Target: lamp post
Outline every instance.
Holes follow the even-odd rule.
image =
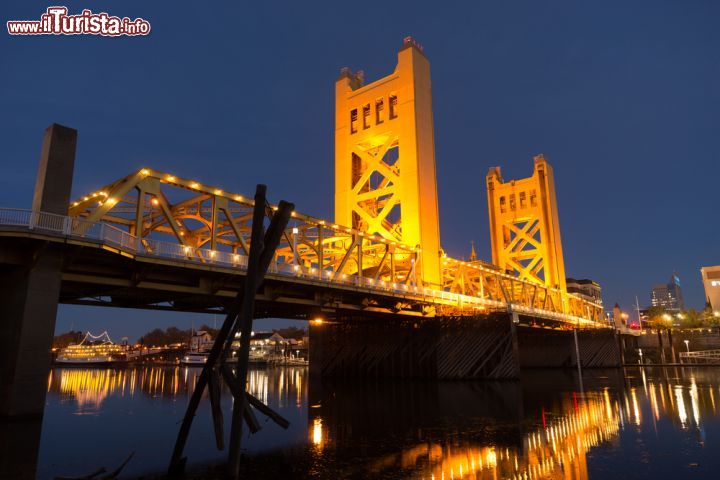
[[[686,349],[688,354],[690,353],[689,346],[689,339],[685,339],[684,342],[686,346]]]
[[[642,364],[643,364],[643,360],[642,359],[643,355],[642,350],[641,348],[638,348],[639,359],[639,363]]]

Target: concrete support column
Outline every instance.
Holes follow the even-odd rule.
[[[0,416],[11,417],[39,417],[43,414],[47,384],[47,376],[50,363],[50,350],[54,331],[60,288],[63,253],[60,248],[39,243],[35,245],[24,245],[28,250],[26,265],[1,266],[0,283]],[[57,214],[67,214],[71,191],[77,136],[76,130],[54,124],[45,131],[32,209]]]

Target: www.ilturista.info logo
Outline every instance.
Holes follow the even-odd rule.
[[[47,7],[46,13],[41,16],[40,20],[25,20],[7,21],[7,27],[9,35],[78,35],[83,34],[109,36],[127,36],[148,35],[151,30],[150,23],[142,18],[132,20],[126,17],[122,18],[110,15],[104,12],[100,13],[94,13],[90,10],[86,9],[77,15],[68,15],[68,7],[60,6]]]

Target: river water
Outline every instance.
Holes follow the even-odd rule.
[[[525,371],[520,382],[433,382],[411,381],[361,382],[311,382],[306,367],[277,367],[250,370],[250,390],[292,423],[286,431],[258,415],[264,428],[254,435],[243,435],[243,468],[248,478],[519,479],[546,478],[582,479],[627,478],[716,478],[720,465],[720,368],[640,368],[586,371],[581,385],[574,371]],[[85,475],[102,466],[114,470],[131,452],[135,454],[120,478],[146,477],[165,471],[177,432],[199,369],[182,367],[142,367],[119,369],[52,369],[48,379],[48,393],[37,462],[37,477]],[[202,476],[208,465],[221,463],[226,455],[215,448],[209,403],[202,401],[186,450],[190,470]],[[232,399],[224,389],[222,402],[227,434]]]

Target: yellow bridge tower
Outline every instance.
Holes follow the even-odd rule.
[[[335,215],[337,223],[408,245],[422,247],[415,266],[418,279],[428,286],[442,286],[438,213],[430,72],[430,65],[421,47],[409,36],[398,53],[397,67],[392,74],[366,85],[361,72],[353,73],[345,67],[336,83],[335,166]]]
[[[488,203],[493,264],[504,270],[509,270],[517,273],[519,278],[539,283],[566,293],[566,280],[558,216],[553,171],[550,165],[543,156],[534,156],[534,172],[531,177],[507,182],[503,181],[499,167],[491,168],[487,176]]]

